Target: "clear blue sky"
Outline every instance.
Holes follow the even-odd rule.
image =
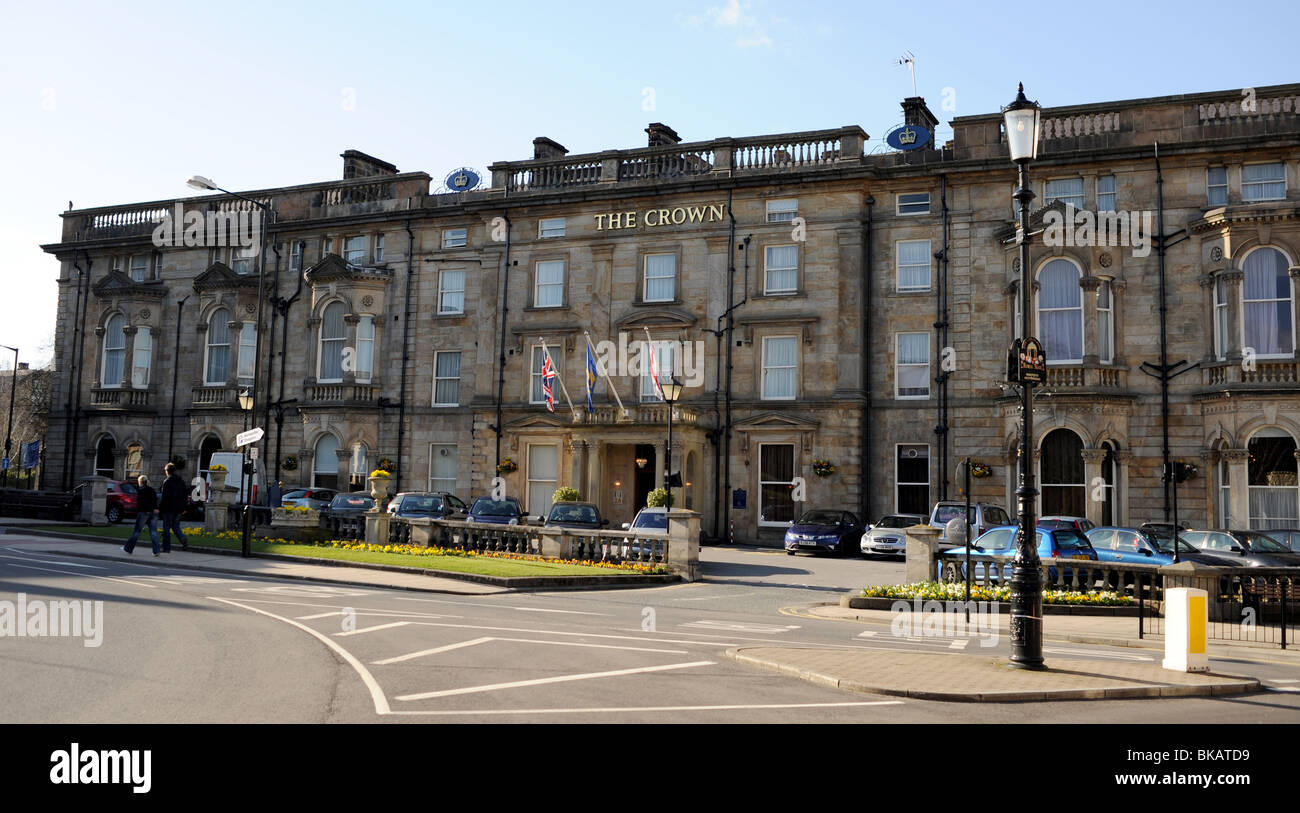
[[[342,151],[351,147],[439,178],[455,167],[530,157],[533,137],[548,135],[575,153],[644,145],[646,123],[661,120],[690,140],[862,125],[876,141],[901,118],[898,102],[913,91],[910,76],[894,61],[907,50],[916,55],[917,89],[942,119],[995,111],[1013,97],[1017,80],[1045,106],[1300,82],[1294,39],[1300,18],[1295,2],[1217,3],[1094,2],[1084,7],[1029,3],[780,3],[767,0],[622,3],[607,2],[351,3],[336,2],[106,3],[74,2],[5,3],[5,45],[0,51],[0,247],[5,258],[0,314],[0,344],[17,345],[34,364],[48,360],[53,339],[57,262],[37,247],[56,240],[69,199],[79,208],[191,195],[183,180],[199,173],[235,190],[339,179]]]

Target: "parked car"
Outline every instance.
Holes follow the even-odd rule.
[[[1300,552],[1300,529],[1268,529],[1259,531],[1259,532],[1267,535],[1279,543],[1284,545],[1294,552]]]
[[[550,527],[574,528],[592,530],[597,530],[608,525],[608,520],[601,517],[598,507],[593,502],[554,502],[549,513],[545,520],[544,525]]]
[[[621,523],[622,530],[638,532],[638,536],[633,537],[621,546],[621,550],[615,550],[613,545],[604,545],[603,556],[607,557],[611,553],[619,555],[623,558],[635,557],[640,558],[643,549],[647,555],[659,556],[663,553],[668,534],[667,507],[647,507],[640,510],[631,523]]]
[[[499,500],[485,496],[476,498],[472,504],[466,518],[466,522],[477,523],[516,525],[526,524],[526,514],[517,498],[507,496]]]
[[[404,492],[396,495],[389,504],[387,509],[390,514],[400,517],[425,517],[435,519],[446,519],[463,521],[468,514],[470,507],[454,495],[447,492]]]
[[[281,502],[281,507],[304,507],[319,511],[329,507],[338,492],[330,489],[316,488],[297,488],[292,490],[285,490],[282,495]]]
[[[648,507],[640,510],[631,523],[623,523],[621,527],[625,530],[652,531],[660,531],[667,532],[667,509],[663,507]]]
[[[1042,560],[1097,560],[1098,556],[1087,537],[1072,528],[1040,528],[1036,529],[1038,557]],[[1013,556],[1015,552],[1015,542],[1018,525],[1009,525],[992,529],[976,539],[971,548],[971,555]],[[941,580],[951,582],[963,581],[965,577],[965,557],[967,548],[963,546],[940,552],[939,571]],[[992,581],[1005,582],[1011,577],[1012,565],[1009,561],[990,565],[990,576]],[[975,580],[983,579],[984,562],[972,562]],[[1053,566],[1049,571],[1049,579],[1057,579],[1057,570]],[[1064,572],[1066,581],[1072,579],[1072,569],[1067,568]]]
[[[913,514],[890,514],[882,517],[877,523],[868,526],[860,541],[860,551],[864,556],[879,555],[906,555],[906,537],[901,529],[916,525],[925,525],[929,521],[925,515]]]
[[[1161,565],[1172,564],[1174,559],[1174,542],[1172,538],[1164,539],[1149,530],[1111,526],[1102,526],[1089,531],[1087,536],[1098,556],[1099,561],[1129,564],[1148,564]],[[1188,561],[1217,566],[1234,565],[1233,561],[1223,556],[1203,553],[1181,539],[1178,543],[1178,557],[1180,561]]]
[[[108,522],[114,524],[121,522],[125,518],[134,518],[137,513],[137,486],[129,481],[109,481],[107,488],[106,506],[105,511]]]
[[[801,515],[786,532],[784,542],[787,555],[793,555],[800,550],[814,551],[833,551],[842,556],[847,554],[859,543],[865,528],[855,514],[846,511],[821,509],[808,511]]]
[[[1093,522],[1083,517],[1055,515],[1040,517],[1037,523],[1039,527],[1052,528],[1072,528],[1086,535],[1090,531],[1097,527]]]
[[[330,517],[348,517],[360,515],[375,507],[375,500],[369,493],[361,492],[337,494],[325,510]]]
[[[1203,552],[1224,557],[1240,567],[1300,567],[1300,552],[1293,551],[1262,532],[1239,530],[1193,530],[1183,532],[1180,538]]]
[[[990,503],[972,502],[969,519],[971,536],[977,538],[995,527],[1010,524],[1012,521],[1001,507]],[[939,544],[946,544],[947,526],[952,519],[960,519],[965,509],[965,501],[941,501],[936,503],[930,514],[929,524],[940,531]]]

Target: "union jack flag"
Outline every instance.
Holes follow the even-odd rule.
[[[548,352],[544,350],[544,362],[542,370],[542,388],[547,407],[550,412],[554,412],[555,406],[555,401],[553,391],[553,382],[556,376],[556,372],[551,358]]]

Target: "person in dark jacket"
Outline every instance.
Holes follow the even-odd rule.
[[[171,553],[170,535],[174,532],[183,549],[188,549],[188,543],[180,528],[180,517],[186,507],[189,490],[185,482],[176,471],[175,465],[169,462],[165,467],[166,479],[163,484],[159,508],[162,518],[162,553]]]
[[[159,539],[155,523],[155,518],[158,507],[158,500],[156,492],[150,487],[148,477],[141,474],[138,478],[137,501],[137,514],[134,528],[123,549],[128,554],[132,554],[138,538],[143,527],[148,527],[151,538],[153,554],[159,557]]]

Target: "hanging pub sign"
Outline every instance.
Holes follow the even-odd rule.
[[[1022,383],[1041,384],[1045,381],[1046,373],[1046,359],[1041,343],[1035,337],[1029,337],[1022,343],[1018,359],[1019,379]]]

